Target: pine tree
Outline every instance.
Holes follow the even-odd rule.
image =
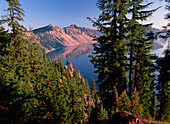
[[[157,59],[156,63],[158,67],[159,74],[157,79],[158,81],[156,88],[158,91],[157,97],[159,102],[160,102],[158,112],[158,117],[156,117],[160,120],[168,120],[166,121],[170,122],[170,116],[169,118],[170,112],[170,105],[169,94],[170,76],[170,68],[169,64],[167,64],[170,60],[169,61],[170,51],[170,42],[169,38],[170,34],[170,30],[168,29],[170,25],[168,22],[167,26],[163,26],[164,30],[160,32],[157,32],[155,37],[157,38],[158,36],[164,40],[164,41],[168,41],[168,45],[166,50],[164,52],[165,56],[162,58],[158,58],[158,61]],[[169,20],[170,18],[170,13],[168,12],[165,16],[165,19]],[[168,5],[166,5],[166,9],[169,11],[170,11],[170,6]]]
[[[85,123],[84,100],[84,91],[85,93],[84,84],[84,80],[79,78],[76,70],[72,77],[69,69],[69,61],[68,64],[68,69],[64,70],[62,59],[58,60],[58,64],[51,62],[50,58],[47,59],[46,54],[44,49],[43,56],[39,54],[38,44],[32,42],[35,38],[31,36],[24,40],[23,34],[25,28],[20,25],[18,21],[22,20],[23,11],[20,7],[20,4],[18,0],[6,0],[9,4],[9,17],[4,15],[0,24],[7,22],[12,29],[10,34],[1,27],[0,30],[0,54],[1,52],[0,61],[0,94],[1,92],[0,101],[0,119],[2,123],[74,123]]]
[[[106,110],[104,108],[102,103],[97,107],[99,107],[98,116],[98,120],[103,121],[107,119],[108,119],[108,114]]]
[[[1,74],[0,78],[1,86],[0,92],[6,96],[1,96],[0,101],[4,109],[1,113],[1,120],[5,120],[9,123],[15,122],[18,123],[25,122],[29,120],[31,116],[32,110],[34,108],[31,101],[34,101],[33,97],[32,99],[34,93],[32,89],[31,79],[32,75],[31,70],[29,56],[30,58],[30,53],[28,49],[30,44],[29,44],[28,40],[25,40],[22,36],[21,38],[22,33],[21,32],[23,28],[19,25],[18,21],[22,20],[22,15],[23,15],[21,7],[20,9],[20,5],[19,1],[15,0],[14,1],[10,0],[8,1],[9,7],[8,9],[10,13],[8,18],[8,16],[3,16],[4,18],[0,21],[3,23],[8,23],[12,28],[12,33],[11,33],[7,35],[7,33],[0,36],[2,38],[9,41],[5,42],[1,45],[5,46],[1,49],[2,53],[1,60]]]
[[[131,3],[131,7],[129,8],[129,12],[132,16],[129,19],[128,27],[130,31],[128,40],[129,38],[128,48],[130,52],[129,53],[129,96],[132,101],[132,95],[134,91],[134,87],[136,87],[138,92],[141,99],[140,101],[143,105],[143,111],[145,116],[150,117],[151,112],[150,108],[153,104],[151,99],[154,97],[154,91],[155,90],[151,89],[151,84],[155,79],[154,71],[156,71],[152,68],[154,67],[153,60],[155,58],[154,56],[150,54],[150,50],[152,47],[152,41],[148,36],[147,38],[146,29],[147,29],[152,25],[150,24],[146,24],[144,25],[139,22],[145,20],[152,15],[152,13],[156,11],[159,8],[152,10],[145,10],[153,3],[148,3],[145,5],[143,4],[143,0],[132,0]]]
[[[96,92],[95,81],[96,80],[92,79],[91,86],[90,87],[93,100],[94,102],[95,100],[95,94]]]
[[[168,46],[168,48],[164,51],[165,57],[161,58],[160,58],[156,61],[158,68],[159,73],[158,78],[158,82],[156,87],[158,91],[158,101],[160,102],[159,106],[158,115],[158,119],[161,120],[166,120],[170,121],[168,116],[169,116],[170,113],[169,108],[170,103],[169,96],[170,98],[169,92],[170,88],[169,90],[170,82],[170,64],[169,66],[170,58],[170,46]]]
[[[91,95],[91,92],[89,84],[87,78],[85,81],[85,85],[84,89],[86,94]]]
[[[73,78],[71,79],[70,88],[70,94],[69,98],[70,102],[69,103],[69,118],[68,116],[69,123],[81,123],[82,120],[84,120],[84,107],[82,103],[84,98],[82,96],[81,98],[81,93],[79,92],[80,88],[79,90],[80,87],[77,85],[75,84],[79,82],[75,82],[75,79]]]
[[[94,47],[95,53],[94,51],[95,57],[94,55],[90,55],[91,61],[96,69],[95,73],[99,73],[97,83],[99,84],[99,88],[104,107],[106,107],[109,112],[109,117],[111,114],[112,109],[116,109],[118,106],[118,102],[114,102],[118,99],[118,95],[114,94],[119,94],[127,88],[126,85],[127,80],[126,79],[126,57],[126,53],[125,49],[126,45],[126,33],[127,33],[125,25],[126,23],[126,15],[128,11],[128,0],[98,0],[97,6],[102,12],[102,13],[97,21],[92,21],[97,28],[103,33],[103,36],[96,38],[98,44],[95,44]]]
[[[5,0],[7,1],[9,6],[7,10],[8,12],[9,10],[9,16],[6,15],[2,16],[1,24],[2,22],[2,24],[4,23],[8,23],[8,27],[9,26],[13,29],[11,29],[13,37],[15,35],[21,34],[20,35],[24,33],[22,32],[28,30],[22,25],[20,25],[18,21],[23,21],[23,19],[24,21],[23,16],[25,16],[24,14],[24,10],[21,8],[20,7],[21,5],[19,1],[17,0]]]
[[[2,48],[4,54],[2,55],[1,68],[1,74],[0,78],[2,87],[0,90],[1,93],[7,95],[4,97],[3,95],[0,99],[0,101],[4,109],[1,113],[1,119],[6,121],[10,123],[25,123],[36,119],[40,119],[39,121],[46,119],[51,116],[45,114],[48,113],[49,108],[44,104],[50,96],[52,96],[50,89],[51,86],[47,86],[48,82],[49,84],[55,79],[51,77],[53,73],[51,68],[47,69],[49,66],[47,59],[43,61],[43,57],[39,56],[38,47],[36,43],[32,43],[33,37],[26,39],[23,38],[24,27],[20,25],[18,21],[22,21],[23,10],[20,7],[19,1],[15,0],[11,0],[7,1],[9,5],[8,11],[9,9],[10,15],[9,13],[9,20],[4,18],[8,16],[4,16],[2,22],[6,22],[12,27],[12,31],[9,35],[8,42],[4,43],[3,45],[6,50],[6,54]],[[1,38],[6,37],[4,33]],[[43,70],[46,64],[46,70]]]
[[[119,98],[119,110],[124,111],[129,111],[130,113],[132,105],[132,104],[128,96],[127,95],[126,90],[123,92],[122,93]]]
[[[9,47],[11,39],[10,35],[7,30],[6,32],[5,29],[2,27],[0,27],[0,42],[1,40],[0,45],[0,49],[1,47],[0,52],[1,57],[5,57],[3,56],[8,55],[10,50]]]
[[[61,71],[61,75],[64,76],[64,70],[63,61],[61,57],[59,60],[58,58],[58,67],[60,73]]]
[[[133,88],[134,86],[138,88],[136,85],[138,85],[138,82],[141,82],[136,78],[140,77],[140,69],[146,68],[145,70],[146,72],[147,67],[151,60],[150,61],[151,57],[149,55],[152,43],[150,39],[146,38],[145,39],[146,33],[146,29],[152,24],[147,24],[143,25],[138,21],[143,21],[145,20],[152,15],[152,13],[156,11],[158,8],[153,10],[145,11],[146,7],[147,8],[153,3],[148,3],[145,5],[141,4],[143,3],[143,0],[131,0],[131,7],[129,8],[129,12],[132,16],[129,19],[128,27],[130,31],[129,36],[129,44],[128,44],[130,52],[129,63],[130,63],[129,68],[130,69],[129,74],[129,93],[130,99],[133,92]],[[146,66],[140,67],[141,66],[142,66],[145,61],[147,62]],[[145,58],[147,59],[144,59]]]
[[[91,105],[88,100],[87,110],[86,108],[88,118],[89,119],[91,115],[92,106]],[[89,121],[90,120],[88,120],[88,121]]]
[[[140,99],[138,91],[137,91],[135,87],[133,94],[132,95],[132,106],[131,110],[133,114],[142,115],[143,111],[143,107],[141,103],[140,104]]]

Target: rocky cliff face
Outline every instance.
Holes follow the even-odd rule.
[[[83,81],[85,89],[84,95],[84,99],[79,99],[84,101],[84,108],[85,114],[84,112],[85,116],[87,122],[88,118],[88,116],[87,109],[88,111],[88,106],[90,103],[90,106],[94,108],[95,106],[95,104],[90,94],[89,95],[90,91],[88,91],[88,88],[87,90],[85,80],[83,77]],[[67,69],[69,68],[71,76],[73,77],[75,69],[73,67],[72,63],[67,64],[69,65],[64,66],[64,73],[66,74]],[[77,71],[78,76],[81,81],[82,75],[80,73],[80,72]]]
[[[40,45],[41,46],[46,48],[46,50],[53,50],[53,49],[65,46],[69,46],[76,45],[84,43],[94,43],[93,38],[93,36],[99,37],[102,34],[98,31],[93,29],[91,29],[84,27],[79,27],[73,24],[68,27],[64,28],[60,28],[54,25],[50,24],[50,25],[37,29],[33,30],[34,36],[36,39],[36,40]]]

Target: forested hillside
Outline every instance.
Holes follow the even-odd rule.
[[[169,95],[170,71],[170,44],[164,52],[164,57],[160,58],[150,53],[153,43],[153,38],[159,36],[165,40],[169,39],[169,29],[159,33],[150,32],[149,35],[146,31],[152,24],[142,24],[141,21],[145,20],[160,8],[148,11],[144,11],[153,3],[142,4],[144,0],[98,0],[97,5],[101,12],[101,14],[97,20],[90,19],[103,35],[95,38],[97,44],[94,44],[94,53],[90,57],[98,75],[97,88],[94,80],[89,84],[71,63],[68,59],[65,67],[61,58],[55,61],[51,61],[51,59],[46,57],[46,53],[44,48],[42,55],[39,51],[39,44],[35,42],[35,36],[29,29],[29,36],[25,36],[27,29],[19,22],[23,20],[24,12],[18,0],[5,0],[8,4],[7,15],[2,16],[0,22],[0,124],[30,124],[34,123],[47,124],[82,124],[87,123],[91,124],[106,123],[114,123],[118,124],[123,123],[148,123],[155,120],[163,121],[166,123],[170,122],[169,113],[170,104]],[[64,29],[66,34],[73,36],[80,28],[73,25]],[[59,29],[51,24],[50,29],[58,30]],[[9,30],[4,29],[4,24],[8,25]],[[86,29],[83,33],[90,36]],[[72,28],[76,28],[76,32],[71,32]],[[40,33],[40,30],[34,30],[34,33]],[[160,73],[158,75],[154,74],[156,70]],[[170,18],[169,13],[166,19]],[[45,30],[41,28],[41,33]],[[167,6],[168,11],[170,7]]]
[[[150,119],[169,120],[169,109],[170,100],[168,100],[169,94],[169,82],[170,72],[169,59],[170,56],[169,51],[169,24],[165,26],[165,30],[156,32],[156,30],[151,29],[152,23],[145,24],[141,23],[151,17],[154,12],[159,10],[160,7],[153,9],[148,8],[154,3],[150,2],[145,3],[144,0],[98,0],[97,6],[101,12],[98,19],[94,19],[88,18],[92,22],[94,26],[98,28],[104,35],[100,37],[96,38],[97,44],[94,44],[94,50],[93,55],[90,55],[91,61],[95,68],[95,72],[99,74],[98,77],[97,83],[99,87],[99,95],[102,100],[103,106],[108,113],[108,117],[116,121],[115,112],[122,111],[127,111],[133,114],[139,115],[143,115],[145,118]],[[168,41],[168,45],[165,51],[165,57],[157,60],[157,56],[156,56],[149,51],[153,48],[153,40],[157,38],[162,38]],[[155,71],[159,71],[158,80]],[[169,12],[166,16],[166,19],[169,19]],[[170,10],[169,5],[167,5],[166,9]],[[156,62],[158,65],[155,64],[155,60]],[[157,100],[160,102],[159,104]]]
[[[74,69],[68,61],[66,66],[64,67],[61,58],[57,62],[53,62],[49,59],[47,59],[45,52],[40,56],[38,44],[32,42],[33,37],[30,36],[29,39],[24,39],[23,36],[27,30],[23,26],[19,24],[19,21],[22,21],[23,11],[20,7],[21,6],[18,0],[11,0],[7,1],[9,5],[8,11],[10,14],[1,19],[1,24],[7,23],[11,29],[10,33],[4,29],[2,25],[0,29],[0,95],[0,124],[23,123],[60,123],[85,123],[88,119],[90,108],[94,104],[91,98],[91,92],[87,83],[76,69]]]

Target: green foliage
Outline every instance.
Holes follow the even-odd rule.
[[[92,79],[91,86],[90,87],[93,100],[94,102],[95,100],[95,96],[96,92],[95,81],[96,80]]]
[[[129,94],[130,98],[131,98],[134,88],[135,87],[136,87],[138,91],[145,85],[143,84],[149,83],[153,80],[155,79],[153,78],[151,79],[152,76],[154,71],[151,68],[153,64],[152,63],[153,58],[152,57],[149,53],[152,45],[152,43],[151,39],[147,38],[146,35],[146,30],[152,24],[147,24],[143,25],[140,21],[144,21],[145,20],[151,16],[153,12],[154,12],[159,8],[151,10],[146,10],[149,6],[153,4],[151,1],[151,3],[143,4],[144,0],[133,0],[129,2],[131,2],[131,5],[129,9],[129,14],[131,14],[131,18],[130,16],[128,23],[129,33],[129,38],[128,48],[130,52],[129,55],[129,64],[130,62],[129,69]]]
[[[20,26],[18,22],[22,20],[21,15],[23,10],[19,8],[20,5],[18,0],[8,0],[9,6],[9,11],[11,14],[9,20],[5,20],[6,15],[1,22],[8,23],[12,28],[12,32],[10,33],[1,27],[0,30],[0,54],[1,52],[0,61],[0,121],[3,123],[74,123],[85,123],[84,100],[84,81],[78,75],[76,71],[72,77],[70,72],[69,61],[67,65],[68,69],[64,69],[62,59],[58,59],[58,63],[52,62],[49,57],[47,60],[46,54],[44,49],[43,51],[43,55],[40,55],[37,43],[31,42],[35,39],[32,36],[25,40],[22,35],[24,27]]]
[[[66,68],[64,68],[62,59],[59,59],[57,64],[46,57],[45,49],[42,56],[39,53],[38,44],[31,42],[35,39],[32,36],[27,39],[23,39],[23,32],[27,30],[18,23],[23,20],[24,12],[18,0],[6,0],[9,6],[8,9],[9,15],[3,16],[0,24],[7,23],[12,28],[10,34],[2,26],[0,29],[0,92],[0,121],[3,123],[79,123],[85,123],[85,112],[88,116],[89,119],[92,114],[92,110],[96,112],[97,120],[105,120],[112,116],[113,112],[120,110],[123,111],[129,111],[137,115],[142,114],[148,118],[155,117],[156,99],[154,90],[155,86],[154,82],[155,78],[153,61],[155,57],[149,54],[152,46],[152,41],[146,35],[145,29],[150,25],[143,25],[138,22],[147,19],[157,9],[149,11],[144,11],[151,3],[144,5],[142,5],[143,0],[98,0],[97,6],[103,12],[96,21],[91,20],[97,28],[103,33],[103,36],[96,38],[98,44],[94,45],[95,50],[94,55],[91,55],[91,61],[99,74],[97,83],[99,84],[99,92],[96,94],[95,82],[93,78],[90,88],[88,84],[88,80],[84,81],[83,77],[77,72],[76,67],[72,75],[69,59],[67,62]],[[170,75],[169,60],[169,47],[167,48],[164,58],[160,58],[156,61],[159,73],[158,79],[158,83],[156,88],[158,92],[157,96],[159,102],[158,119],[163,120],[169,120],[169,80]],[[85,93],[92,96],[93,101],[95,101],[95,107],[94,109],[88,100],[88,104],[85,109]],[[129,96],[127,96],[127,72],[129,69]],[[46,34],[43,38],[47,38]],[[127,56],[128,51],[130,56]],[[127,16],[129,13],[131,17]],[[97,97],[99,93],[100,98]]]
[[[130,99],[127,95],[126,91],[122,92],[121,96],[119,98],[119,110],[121,111],[125,111],[132,112],[134,114],[138,115],[142,115],[143,113],[143,107],[141,103],[140,104],[140,99],[138,91],[137,91],[135,87],[133,94],[132,95],[132,100],[130,100]]]
[[[87,112],[88,118],[90,118],[91,114],[92,107],[90,103],[89,102],[88,100]]]
[[[3,15],[2,17],[1,24],[8,23],[8,27],[9,25],[12,29],[13,34],[12,32],[12,34],[14,35],[21,34],[19,35],[23,34],[23,31],[26,31],[26,28],[22,25],[19,24],[19,21],[23,21],[24,20],[22,16],[26,16],[24,14],[24,10],[21,8],[20,7],[21,5],[19,1],[17,0],[5,0],[7,1],[9,6],[7,10],[9,13],[8,15]]]
[[[140,104],[140,99],[138,91],[136,89],[135,87],[133,94],[132,95],[132,111],[131,109],[132,113],[139,115],[142,115],[143,111],[143,107],[141,103]]]
[[[168,47],[164,52],[165,56],[162,58],[158,58],[158,60],[156,61],[158,68],[159,73],[158,78],[158,82],[156,88],[158,91],[157,98],[158,96],[158,101],[160,102],[159,106],[158,115],[158,119],[161,120],[168,120],[169,119],[168,115],[169,117],[169,112],[170,112],[168,108],[170,103],[169,97],[170,97],[169,93],[170,79],[170,64],[169,66],[170,58],[170,50],[169,45]]]
[[[102,11],[102,13],[99,17],[98,20],[94,21],[92,20],[94,26],[98,28],[104,35],[98,38],[96,38],[98,44],[94,44],[95,55],[91,55],[90,57],[93,64],[96,70],[97,71],[94,72],[99,73],[97,82],[99,87],[101,99],[103,100],[103,106],[106,107],[109,112],[109,117],[111,114],[111,112],[114,107],[116,109],[117,104],[116,103],[115,91],[114,87],[116,86],[119,94],[127,88],[126,84],[127,82],[126,74],[127,70],[126,53],[125,49],[126,43],[126,35],[125,35],[127,32],[125,24],[126,24],[126,15],[128,11],[128,0],[122,0],[124,1],[119,0],[115,1],[113,0],[109,1],[105,0],[98,0],[97,4],[98,8]]]
[[[97,113],[98,111],[97,115],[97,119],[101,121],[104,120],[108,119],[108,114],[106,110],[104,108],[102,102],[101,104],[97,104],[96,108],[98,109]]]
[[[119,98],[119,110],[122,111],[129,111],[130,113],[132,105],[132,104],[128,96],[127,95],[126,90],[123,92],[122,92],[121,96]]]
[[[96,69],[96,72],[99,73],[97,82],[99,85],[100,95],[103,102],[104,107],[106,107],[110,114],[113,108],[117,109],[117,96],[127,89],[127,77],[126,72],[129,71],[129,97],[132,103],[132,95],[134,91],[134,86],[139,93],[140,102],[143,106],[143,112],[149,117],[151,113],[151,109],[154,110],[152,107],[154,100],[152,100],[154,97],[154,89],[150,84],[155,80],[154,69],[153,59],[154,61],[155,57],[149,53],[152,46],[152,40],[146,36],[146,29],[148,29],[151,24],[142,25],[140,21],[144,21],[154,13],[158,8],[151,10],[146,10],[152,3],[143,4],[143,0],[109,0],[111,1],[103,0],[98,0],[97,7],[103,12],[96,21],[92,20],[94,26],[98,28],[104,35],[96,39],[98,43],[94,45],[95,50],[94,55],[90,55],[91,61]],[[125,55],[129,54],[129,56]]]

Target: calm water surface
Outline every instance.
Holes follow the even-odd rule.
[[[92,53],[93,49],[93,46],[89,44],[83,44],[81,45],[71,46],[58,49],[47,54],[47,57],[50,57],[52,60],[57,61],[57,59],[62,58],[63,60],[64,65],[65,65],[67,61],[67,57],[69,60],[73,65],[74,66],[80,71],[81,75],[83,75],[84,78],[88,80],[89,84],[91,83],[92,79],[97,80],[97,75],[98,74],[94,73],[94,68],[91,62],[90,63],[90,58],[88,56]]]
[[[81,74],[82,74],[84,78],[88,80],[89,84],[91,83],[92,79],[98,80],[97,79],[97,75],[98,74],[94,73],[94,68],[91,62],[90,63],[90,58],[87,56],[90,54],[92,54],[93,49],[92,45],[88,44],[84,44],[80,45],[72,46],[61,48],[60,48],[47,54],[47,57],[49,57],[53,60],[57,61],[58,58],[63,58],[63,62],[65,66],[68,57],[69,61],[74,65],[72,66],[76,66],[77,70],[79,70]],[[160,48],[162,49],[157,49],[151,50],[151,53],[154,53],[159,56],[163,56],[163,54],[162,54],[165,48]]]

